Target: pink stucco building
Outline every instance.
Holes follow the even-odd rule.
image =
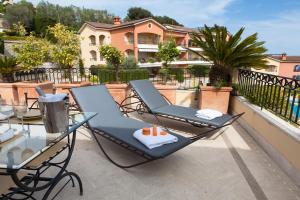
[[[300,56],[288,56],[288,55],[284,53],[280,55],[271,55],[268,59],[274,62],[278,64],[277,65],[278,75],[292,78],[296,78],[296,79],[300,80]]]
[[[180,65],[195,64],[199,64],[203,62],[197,54],[188,51],[183,47],[188,47],[193,48],[194,51],[201,51],[200,48],[193,47],[191,41],[191,34],[195,29],[171,25],[161,24],[151,18],[147,18],[123,23],[119,17],[114,17],[114,24],[106,24],[95,22],[87,22],[80,28],[79,33],[81,40],[81,52],[85,67],[90,67],[91,65],[102,64],[106,64],[98,49],[100,45],[108,44],[118,48],[126,56],[134,56],[139,61],[140,65],[146,65],[151,61],[152,63],[158,48],[158,44],[172,37],[176,42],[177,46],[181,53],[180,55],[174,63]]]
[[[267,59],[269,67],[265,69],[257,70],[253,68],[252,70],[255,71],[277,75],[286,77],[293,78],[300,80],[300,56],[290,56],[285,53],[281,53],[283,54],[275,54],[269,55]]]

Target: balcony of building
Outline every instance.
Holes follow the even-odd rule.
[[[70,181],[56,198],[60,200],[83,199],[87,200],[102,199],[129,199],[136,200],[173,199],[177,200],[185,199],[194,200],[205,199],[222,200],[226,199],[261,200],[300,200],[299,147],[300,135],[299,126],[300,122],[298,116],[300,111],[296,96],[279,96],[280,99],[271,99],[272,95],[267,96],[261,94],[270,94],[274,85],[279,93],[291,94],[295,91],[293,87],[296,80],[244,70],[240,70],[238,83],[240,96],[231,96],[231,102],[229,110],[232,114],[245,112],[244,116],[235,123],[212,134],[190,145],[168,157],[150,163],[126,170],[118,168],[110,162],[100,150],[90,131],[84,127],[78,130],[75,149],[68,169],[77,173],[81,177],[84,189],[83,196],[79,196],[78,186],[76,182],[73,188]],[[182,106],[198,108],[199,99],[195,98],[199,95],[199,91],[195,90],[195,79],[202,82],[205,77],[188,76],[185,71],[183,83],[166,81],[161,87],[172,97],[172,103]],[[128,117],[155,124],[162,124],[179,135],[190,136],[202,133],[205,129],[201,129],[190,124],[154,116],[146,113],[140,114],[134,112]],[[142,160],[140,156],[124,149],[119,145],[104,138],[97,136],[111,157],[124,164],[134,163]],[[110,92],[115,97],[125,96],[131,93],[122,84]],[[276,111],[276,101],[281,102],[288,98],[294,106],[283,105],[282,112]],[[6,186],[11,183],[4,177],[0,177],[1,192],[5,192]],[[53,194],[61,188],[66,182],[71,180],[66,179],[58,184],[54,189]],[[35,193],[34,199],[42,199],[44,192]],[[56,172],[49,170],[45,175],[54,176]],[[78,77],[82,78],[77,69],[73,69],[74,79],[77,71]],[[45,71],[50,74],[42,77],[50,78],[53,71]],[[185,89],[181,88],[181,84],[191,85]],[[244,97],[252,97],[250,102]],[[1,92],[6,91],[2,85]],[[60,69],[56,73],[63,73]],[[286,86],[286,82],[293,83]],[[261,100],[261,96],[268,97]],[[57,157],[58,162],[61,157]]]

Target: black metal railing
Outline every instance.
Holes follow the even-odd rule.
[[[238,89],[240,94],[246,97],[250,102],[259,106],[272,112],[276,115],[300,126],[300,104],[299,106],[300,98],[300,82],[295,79],[279,76],[263,73],[256,72],[248,70],[244,70],[240,69],[239,72],[239,85]]]
[[[96,67],[87,69],[85,68],[73,68],[69,69],[53,68],[36,68],[30,71],[18,71],[13,73],[12,76],[14,78],[9,79],[10,82],[19,82],[24,81],[39,82],[50,81],[56,83],[66,83],[87,82],[91,82],[92,84],[109,83],[116,82],[115,77],[115,71],[111,69],[103,68],[98,68]],[[179,89],[194,89],[199,87],[197,86],[204,84],[208,82],[208,78],[207,73],[200,70],[196,71],[192,71],[186,68],[172,68],[166,72],[163,73],[158,70],[160,69],[149,69],[139,68],[137,69],[133,69],[121,70],[119,73],[119,82],[123,83],[127,83],[131,80],[144,79],[148,79],[155,83],[162,84],[174,85]],[[7,79],[2,79],[0,82],[8,82]]]

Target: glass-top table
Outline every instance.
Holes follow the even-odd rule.
[[[66,168],[70,160],[73,151],[76,138],[76,129],[83,125],[97,114],[93,112],[82,112],[69,115],[69,126],[68,131],[57,133],[47,133],[45,128],[41,120],[38,122],[36,121],[32,123],[27,122],[24,123],[25,129],[29,131],[29,133],[21,133],[22,125],[16,121],[12,120],[11,127],[17,133],[15,137],[7,141],[0,144],[0,175],[10,175],[17,186],[17,187],[31,195],[32,192],[39,191],[46,189],[47,190],[45,196],[49,195],[53,188],[52,186],[57,184],[63,177],[69,176],[73,183],[76,178],[80,187],[80,192],[82,195],[82,187],[80,177],[73,172],[68,172]],[[25,181],[21,179],[19,181],[17,174],[20,169],[24,170],[28,170],[27,165],[38,157],[44,155],[47,151],[53,149],[53,146],[61,142],[64,138],[68,146],[68,151],[66,159],[58,164],[62,165],[58,169],[60,170],[55,177],[49,178],[47,183],[43,179],[44,185],[38,187],[31,185],[34,181],[38,180],[41,175],[40,171],[42,171],[43,167],[57,167],[58,163],[51,163],[50,161],[46,161],[44,165],[37,168],[34,175],[27,177]],[[0,132],[6,132],[9,128],[9,124],[5,121],[0,121]],[[31,178],[32,182],[27,180]],[[8,197],[3,194],[3,196]],[[1,193],[0,198],[1,200]]]
[[[56,143],[62,139],[75,130],[94,116],[97,114],[89,111],[84,113],[79,113],[70,115],[69,125],[70,124],[68,132],[57,133],[53,134],[46,132],[44,125],[40,124],[25,124],[25,129],[29,131],[29,134],[25,134],[21,133],[22,127],[20,124],[11,124],[11,128],[14,130],[17,135],[13,138],[3,143],[0,143],[0,169],[8,169],[6,168],[18,169],[22,168],[22,167]],[[0,124],[0,132],[3,132],[9,129],[9,125],[2,121]]]

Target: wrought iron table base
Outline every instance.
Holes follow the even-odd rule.
[[[54,199],[71,181],[72,187],[75,187],[75,179],[79,186],[80,194],[82,197],[83,193],[82,181],[79,176],[75,172],[70,172],[66,169],[70,161],[74,148],[76,137],[76,131],[74,131],[73,134],[68,134],[67,139],[68,141],[64,147],[53,156],[46,161],[42,163],[42,165],[36,168],[26,167],[22,169],[29,172],[24,178],[19,179],[17,173],[18,175],[19,170],[7,170],[7,172],[0,172],[0,175],[10,176],[14,182],[16,186],[9,189],[9,192],[0,196],[0,199],[7,200],[25,200],[29,199],[36,200],[33,196],[36,192],[45,191],[44,195],[42,200],[48,199],[50,195],[57,185],[64,179],[68,177],[69,178],[66,182],[51,199]],[[55,168],[59,170],[54,178],[41,176],[50,168]],[[53,159],[58,155],[67,150],[67,155],[65,159],[59,162],[53,162]]]

